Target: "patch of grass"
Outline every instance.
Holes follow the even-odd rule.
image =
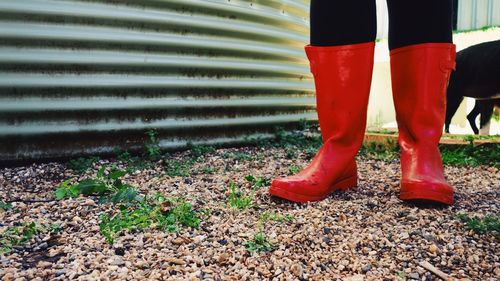
[[[215,153],[216,149],[214,146],[206,145],[194,145],[190,143],[188,143],[188,147],[190,150],[191,156],[193,159],[197,159],[207,154]]]
[[[323,143],[321,135],[317,134],[307,135],[302,132],[295,132],[291,133],[287,132],[281,128],[276,128],[275,133],[275,141],[273,146],[283,147],[290,150],[290,153],[294,153],[293,150],[302,150],[311,149],[315,151],[319,149]]]
[[[321,134],[314,132],[310,132],[311,126],[306,121],[306,125],[301,125],[310,131],[300,131],[288,132],[280,127],[275,128],[273,139],[263,139],[249,140],[256,146],[280,148],[285,149],[286,159],[295,159],[302,153],[306,155],[309,158],[315,155],[323,143]]]
[[[59,233],[62,229],[60,224],[53,224],[49,226],[49,229],[51,233]]]
[[[268,186],[270,185],[269,180],[262,177],[255,177],[251,175],[249,175],[244,178],[252,185],[253,190],[257,190],[263,187]]]
[[[197,228],[201,222],[199,212],[195,211],[192,205],[184,200],[180,199],[175,199],[166,197],[160,194],[156,194],[156,196],[146,199],[137,206],[122,209],[119,213],[112,215],[106,213],[100,216],[100,232],[105,236],[108,243],[113,244],[116,237],[124,231],[137,231],[150,228],[154,228],[162,231],[171,232],[176,232],[182,226]]]
[[[206,166],[201,169],[201,173],[206,174],[213,174],[215,173],[215,169],[214,168],[209,166]]]
[[[496,167],[500,167],[500,144],[497,143],[478,146],[473,146],[472,143],[468,145],[439,145],[444,165],[465,166],[471,166],[486,165]],[[360,150],[358,155],[377,160],[390,161],[396,159],[399,155],[399,147],[393,143],[393,141],[389,138],[387,144],[383,144],[375,142],[364,143]],[[473,136],[468,136],[463,139],[471,142],[477,138]]]
[[[500,167],[500,144],[496,143],[496,144],[483,145],[474,147],[472,144],[465,146],[458,146],[444,145],[440,146],[441,155],[442,155],[443,164],[447,165],[464,166],[471,166],[486,165],[496,167]]]
[[[21,245],[30,240],[37,234],[41,232],[41,228],[34,222],[29,223],[24,223],[20,226],[15,226],[7,228],[4,232],[0,234],[0,253],[7,253],[11,251],[13,247]]]
[[[116,159],[123,162],[127,162],[131,161],[132,156],[128,151],[124,151],[119,147],[115,147],[113,151],[114,151],[114,154],[116,154]]]
[[[228,158],[241,162],[246,161],[253,161],[254,159],[254,157],[248,153],[236,151],[237,152],[227,152],[223,154],[223,157],[227,159]]]
[[[155,129],[151,129],[146,131],[146,134],[148,138],[147,142],[145,144],[145,151],[148,158],[152,160],[157,160],[161,153],[161,150],[159,144],[158,134],[156,130]]]
[[[231,207],[240,210],[251,208],[255,207],[254,202],[252,197],[242,192],[238,186],[235,182],[231,181],[229,185],[230,191],[230,193],[227,202]]]
[[[291,174],[294,175],[300,172],[303,168],[301,166],[295,165],[291,165],[288,170],[290,175]]]
[[[399,152],[397,147],[393,143],[392,139],[387,139],[387,145],[375,142],[368,142],[363,144],[358,154],[365,157],[371,159],[389,161],[391,161],[395,159],[399,156]]]
[[[308,156],[314,156],[323,143],[321,134],[315,132],[311,132],[309,121],[306,126],[309,131],[308,132],[300,131],[289,132],[284,130],[282,127],[276,127],[274,131],[274,138],[270,139],[256,138],[252,139],[252,138],[247,139],[248,142],[259,147],[267,147],[284,148],[288,158],[292,159],[297,157],[300,153],[304,153]]]
[[[0,235],[0,254],[8,253],[15,247],[21,246],[32,239],[32,238],[41,233],[55,233],[60,231],[60,225],[55,225],[57,224],[47,226],[45,225],[40,225],[35,222],[25,222],[20,225],[9,227],[4,231]]]
[[[293,221],[292,220],[294,219],[293,215],[288,214],[284,215],[282,215],[278,213],[265,211],[261,214],[257,223],[260,228],[264,227],[267,222],[270,221],[280,222],[280,223]]]
[[[471,142],[475,141],[476,140],[480,140],[495,139],[500,138],[500,135],[496,134],[497,135],[447,135],[446,138],[460,140]]]
[[[263,233],[259,232],[254,234],[254,236],[252,240],[245,241],[243,244],[249,252],[270,252],[274,250],[274,246],[270,241],[268,237]]]
[[[404,272],[397,272],[396,275],[397,279],[400,280],[406,280],[406,276]]]
[[[500,143],[477,146],[460,146],[440,145],[441,153],[443,157],[443,165],[471,166],[486,165],[496,167],[500,167]],[[275,132],[275,136],[273,140],[262,140],[264,139],[251,140],[255,145],[281,148],[285,149],[287,158],[293,159],[297,157],[300,152],[310,157],[314,156],[322,144],[321,134],[305,134],[301,132],[288,132],[280,128],[276,128]],[[372,159],[378,160],[391,161],[399,157],[399,148],[393,139],[387,139],[387,144],[382,144],[374,142],[365,143],[359,151],[359,155]],[[498,134],[494,136],[472,136],[460,137],[467,141],[471,141],[479,139],[490,139],[498,138]],[[390,134],[396,132],[386,132]]]
[[[299,122],[299,130],[305,131],[310,129],[311,127],[311,125],[309,121],[305,118],[300,118],[298,124]]]
[[[183,177],[187,177],[191,175],[192,169],[195,163],[193,160],[188,158],[184,160],[168,159],[165,162],[165,172],[167,176],[172,177],[176,177],[178,176]]]
[[[381,129],[371,130],[367,130],[366,133],[383,134],[390,134],[392,135],[397,134],[397,131],[390,130],[383,128],[379,128]]]
[[[81,157],[79,158],[70,160],[67,164],[67,167],[72,170],[76,173],[78,174],[82,174],[86,172],[95,162],[99,161],[99,157],[91,157],[83,158],[85,157]]]
[[[60,184],[55,193],[56,200],[61,200],[67,198],[72,198],[80,196],[78,195],[93,196],[100,196],[100,202],[109,202],[116,203],[140,201],[142,200],[135,189],[130,185],[123,183],[121,179],[128,172],[112,167],[107,172],[107,168],[104,165],[97,173],[96,177],[84,179],[75,184],[71,184],[72,179],[67,180]]]
[[[132,173],[136,171],[148,169],[153,167],[155,164],[150,161],[152,160],[146,160],[140,157],[134,156],[133,156],[127,151],[122,151],[118,148],[116,148],[115,151],[116,156],[117,160],[121,161],[128,165],[126,169],[128,173]]]
[[[180,160],[174,159],[165,159],[165,172],[167,176],[172,177],[180,176],[181,177],[186,177],[190,176],[193,172],[193,167],[200,158],[205,155],[212,153],[216,151],[215,147],[206,145],[196,145],[188,144],[188,147],[190,147],[190,155]],[[204,173],[214,173],[214,169],[210,167],[205,166],[200,170]]]
[[[8,210],[12,209],[12,204],[7,202],[1,201],[0,202],[0,209],[7,211]]]
[[[457,215],[457,219],[458,219],[464,223],[466,228],[471,230],[478,234],[485,234],[490,233],[494,235],[500,235],[500,215],[496,214],[491,214],[487,215],[482,219],[475,217],[470,217],[468,214],[462,213]]]
[[[130,161],[127,163],[127,167],[126,169],[128,173],[132,173],[136,171],[142,171],[140,170],[150,169],[154,167],[155,166],[155,162],[145,161],[139,157],[132,157]]]

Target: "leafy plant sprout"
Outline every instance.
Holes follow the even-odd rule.
[[[70,184],[74,179],[69,179],[60,184],[58,188],[56,189],[55,194],[56,199],[61,200],[67,198],[72,198],[80,196],[78,195],[93,196],[99,196],[101,202],[110,202],[114,203],[140,201],[143,199],[138,194],[134,187],[131,186],[122,182],[121,178],[127,174],[127,172],[116,168],[116,166],[112,166],[107,172],[107,167],[103,166],[98,171],[96,177],[84,179],[75,184]]]
[[[270,242],[269,238],[262,232],[259,232],[255,233],[252,240],[245,241],[243,244],[247,249],[248,251],[253,252],[270,252],[274,249],[274,245]]]

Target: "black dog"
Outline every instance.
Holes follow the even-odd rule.
[[[500,40],[474,45],[457,53],[456,64],[456,70],[451,75],[447,93],[447,103],[445,125],[445,132],[449,134],[449,126],[452,118],[458,108],[464,97],[476,98],[475,108],[466,116],[475,134],[480,133],[475,123],[476,117],[481,113],[480,122],[480,129],[489,127],[489,123],[495,106],[500,106]]]

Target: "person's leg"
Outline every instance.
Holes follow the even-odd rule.
[[[438,147],[445,121],[446,101],[446,91],[451,71],[455,66],[455,47],[451,42],[451,0],[426,0],[412,1],[388,0],[389,14],[389,44],[391,59],[391,75],[393,95],[399,134],[399,143],[401,150],[401,169],[400,198],[404,200],[421,200],[438,202],[446,204],[453,204],[454,189],[445,181],[441,157]]]
[[[371,42],[375,41],[377,29],[376,22],[376,0],[311,0],[310,9],[310,42],[312,46],[335,46]]]
[[[423,0],[413,1],[387,0],[389,15],[389,48],[390,50],[406,46],[424,43],[452,43],[452,20],[453,0]]]
[[[343,1],[337,0],[313,0],[311,4],[311,44],[304,48],[309,59],[316,87],[316,98],[318,117],[324,144],[308,166],[297,175],[273,180],[269,190],[270,194],[289,200],[297,202],[317,201],[323,199],[338,188],[343,190],[357,186],[357,171],[355,156],[361,146],[365,130],[367,108],[373,65],[373,59],[376,31],[376,13],[374,0]]]

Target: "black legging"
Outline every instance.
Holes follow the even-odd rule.
[[[311,24],[311,46],[332,46],[352,44],[374,41],[376,37],[376,5],[375,0],[311,0],[310,12]],[[420,0],[416,1],[396,0],[387,0],[389,15],[389,50],[405,46],[422,43],[452,43],[452,0]]]

